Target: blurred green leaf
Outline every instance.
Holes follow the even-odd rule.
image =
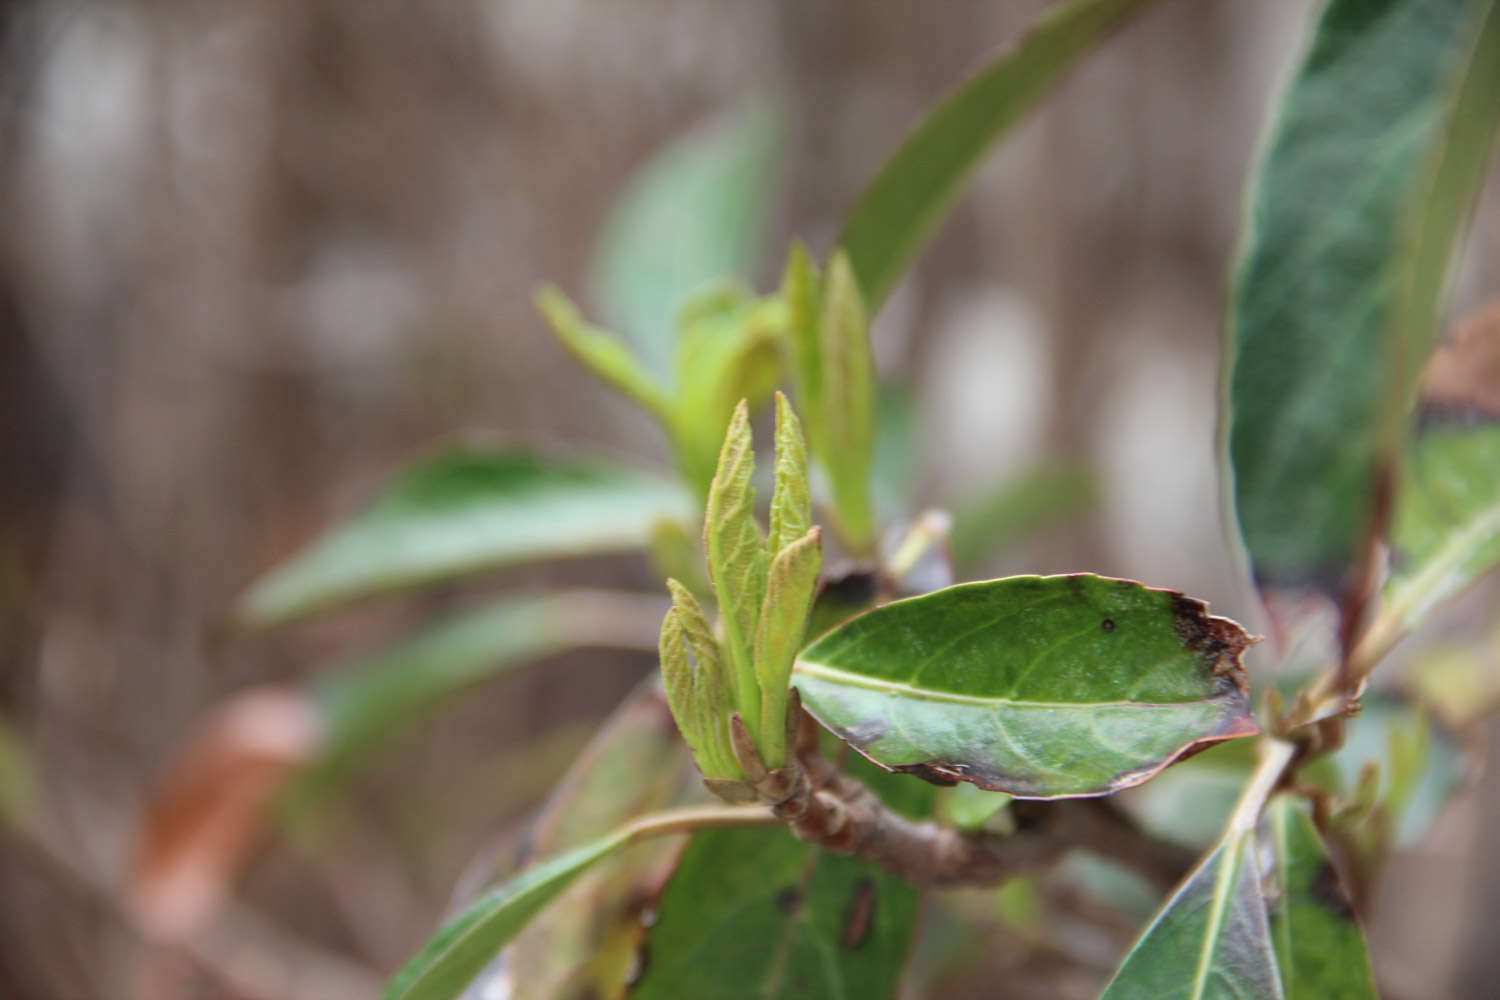
[[[392,979],[381,1000],[453,1000],[461,995],[493,958],[536,914],[590,866],[627,843],[631,833],[627,827],[526,870],[501,887],[482,896],[442,928]]]
[[[1425,375],[1421,415],[1400,477],[1391,536],[1391,573],[1385,588],[1385,605],[1382,615],[1399,634],[1419,626],[1430,611],[1500,563],[1500,304],[1468,319],[1434,355]]]
[[[921,464],[918,403],[915,394],[908,386],[884,382],[877,387],[875,443],[870,477],[872,500],[877,518],[884,524],[910,514],[915,504]]]
[[[1250,639],[1236,623],[1208,616],[1202,602],[1128,581],[1076,574],[1056,577],[1027,576],[954,586],[922,597],[893,602],[857,617],[812,644],[798,659],[795,680],[808,710],[849,744],[885,768],[912,772],[944,784],[963,780],[1020,797],[1039,798],[1105,794],[1143,782],[1183,754],[1211,743],[1257,732],[1244,691],[1239,655]]]
[[[685,134],[661,149],[632,176],[603,229],[593,263],[593,283],[606,318],[624,333],[647,368],[661,378],[670,370],[677,314],[689,297],[711,281],[725,278],[754,279],[772,211],[773,180],[782,131],[780,115],[768,105],[752,105]]]
[[[30,753],[19,735],[9,722],[0,717],[0,823],[18,818],[28,806],[32,793],[32,765]]]
[[[599,379],[635,401],[664,424],[671,420],[670,407],[659,384],[647,373],[642,370],[638,362],[615,336],[586,322],[575,305],[555,287],[548,285],[539,290],[535,302],[558,339],[573,356]]]
[[[696,835],[660,899],[657,919],[645,936],[645,971],[630,993],[632,1000],[723,1000],[752,996],[767,1000],[836,997],[876,1000],[896,995],[916,930],[919,902],[917,889],[854,857],[839,856],[794,839],[785,829],[721,831]]]
[[[781,375],[779,306],[755,300],[742,288],[730,286],[711,289],[696,297],[683,312],[675,360],[675,378],[670,431],[680,471],[701,496],[706,496],[727,427],[737,404],[743,399],[755,411],[769,398]]]
[[[641,930],[641,902],[651,897],[675,862],[682,846],[670,838],[630,845],[586,871],[512,941],[501,958],[472,986],[472,994],[485,997],[489,975],[506,982],[513,1000],[549,1000],[561,996],[593,996],[601,1000],[617,1000],[623,995]],[[702,784],[687,757],[669,711],[653,678],[646,681],[615,711],[563,777],[537,819],[526,849],[531,855],[549,856],[585,843],[632,817],[653,810],[705,800]]]
[[[953,787],[942,789],[939,799],[939,811],[947,824],[967,832],[980,831],[1013,800],[1008,793],[987,791],[969,783],[961,783]]]
[[[401,474],[363,509],[256,583],[239,604],[239,620],[251,627],[277,626],[359,598],[527,561],[644,547],[654,524],[663,518],[697,519],[689,496],[674,484],[634,470],[596,461],[544,458],[529,452],[462,445],[437,452]]]
[[[1183,845],[1200,849],[1212,844],[1218,839],[1254,768],[1256,760],[1255,743],[1247,740],[1222,742],[1174,766],[1151,781],[1127,792],[1118,800],[1140,826],[1153,835]]]
[[[849,253],[855,276],[871,314],[875,313],[958,195],[965,179],[992,145],[1048,92],[1073,64],[1101,41],[1130,14],[1143,5],[1145,0],[1073,0],[1051,8],[1020,41],[944,98],[923,120],[881,170],[850,213],[838,244]]]
[[[1378,997],[1366,945],[1350,899],[1307,811],[1288,796],[1272,801],[1257,834],[1264,854],[1273,860],[1269,876],[1274,887],[1267,895],[1270,929],[1285,1000],[1374,1000]]]
[[[1098,501],[1098,488],[1092,472],[1084,467],[1043,465],[1031,469],[999,485],[967,499],[959,505],[954,517],[951,544],[961,576],[968,569],[980,565],[1000,550],[1040,531],[1047,526],[1085,511]]]
[[[1454,644],[1423,650],[1411,664],[1407,680],[1419,701],[1447,726],[1462,731],[1500,712],[1500,629],[1496,629],[1486,642],[1474,645]]]
[[[867,315],[848,258],[840,252],[831,260],[824,285],[825,296],[819,324],[821,356],[821,413],[808,416],[817,423],[818,431],[811,439],[831,482],[836,526],[845,543],[857,553],[868,554],[875,544],[870,482],[876,431],[876,392],[873,354],[870,349]]]
[[[593,645],[650,648],[664,603],[656,597],[599,591],[574,591],[542,596],[508,597],[436,623],[411,638],[329,669],[315,685],[315,698],[324,720],[318,752],[289,787],[286,801],[293,815],[333,793],[364,760],[443,704],[474,685],[563,650]]]
[[[1431,346],[1442,285],[1484,170],[1500,106],[1500,19],[1491,0],[1333,0],[1325,8],[1305,58],[1286,95],[1254,185],[1231,308],[1232,364],[1228,380],[1229,450],[1238,520],[1257,582],[1264,587],[1311,587],[1336,595],[1375,532],[1383,531],[1377,499],[1405,429],[1416,375]]]

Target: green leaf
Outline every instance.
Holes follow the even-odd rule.
[[[1135,945],[1102,995],[1102,1000],[1245,1000],[1284,1000],[1262,890],[1262,879],[1252,838],[1240,835],[1229,837],[1188,876]]]
[[[508,597],[445,620],[387,648],[328,668],[313,690],[324,720],[322,738],[317,754],[288,791],[287,805],[293,813],[324,798],[368,757],[455,696],[478,683],[567,649],[591,645],[639,646],[649,643],[648,629],[641,628],[661,613],[658,599],[620,593],[582,591],[535,597]]]
[[[1099,489],[1094,475],[1085,467],[1065,465],[1040,465],[985,491],[965,499],[956,509],[950,544],[961,569],[982,565],[986,559],[1006,547],[1035,534],[1052,524],[1085,511],[1097,502]]]
[[[676,485],[636,471],[600,462],[543,458],[529,452],[462,445],[437,452],[400,475],[370,504],[254,585],[238,607],[239,620],[252,628],[282,624],[367,596],[533,560],[643,547],[655,522],[666,517],[692,518],[692,501]]]
[[[705,543],[711,579],[718,599],[725,638],[724,645],[735,687],[735,704],[753,733],[758,729],[760,713],[759,696],[753,665],[753,643],[765,587],[766,563],[760,530],[754,519],[755,490],[751,483],[754,459],[747,407],[743,402],[736,409],[724,441],[717,472],[710,490],[705,517]]]
[[[537,293],[536,302],[557,337],[567,350],[599,379],[635,401],[665,425],[671,420],[670,406],[660,387],[614,335],[586,323],[575,306],[556,287],[546,286]]]
[[[914,255],[918,252],[955,199],[965,179],[994,142],[1034,106],[1071,67],[1141,5],[1145,0],[1075,0],[1051,8],[1022,40],[944,98],[907,139],[872,182],[850,214],[838,244],[848,252],[858,284],[872,313],[876,312]]]
[[[470,988],[471,996],[486,997],[504,980],[512,1000],[551,1000],[563,996],[619,997],[636,957],[634,946],[640,923],[640,902],[659,891],[663,871],[670,870],[683,846],[676,839],[668,838],[629,845],[587,870],[509,944],[500,960],[491,965]],[[675,732],[670,712],[651,679],[646,680],[616,709],[561,779],[537,817],[525,849],[528,856],[550,856],[592,841],[635,815],[703,799],[703,785]]]
[[[943,794],[939,797],[939,809],[945,822],[963,831],[972,832],[981,830],[1013,800],[1008,793],[987,791],[969,783],[961,783],[956,786],[941,790]]]
[[[1077,575],[1049,577],[1024,576],[960,585],[874,609],[823,637],[799,656],[795,680],[807,708],[826,726],[879,765],[950,784],[961,780],[1028,799],[1100,795],[1141,783],[1184,754],[1221,740],[1254,734],[1239,655],[1251,640],[1235,622],[1206,615],[1204,604],[1170,591],[1152,589],[1131,581]]]
[[[675,580],[668,579],[674,605],[663,623],[661,639],[662,672],[673,714],[704,776],[709,778],[738,779],[744,776],[735,760],[728,738],[728,721],[731,710],[729,684],[713,633],[704,612],[689,590]],[[692,654],[691,666],[686,659],[689,649]]]
[[[1256,580],[1264,587],[1310,587],[1336,595],[1382,525],[1379,498],[1406,426],[1416,373],[1431,347],[1443,280],[1483,173],[1500,106],[1500,18],[1490,0],[1333,0],[1325,9],[1306,56],[1286,96],[1255,183],[1231,306],[1232,366],[1229,375],[1229,450],[1238,520]]]
[[[745,399],[754,410],[768,397],[782,374],[778,306],[755,301],[743,288],[732,286],[708,290],[690,303],[683,313],[677,348],[671,437],[679,468],[689,483],[706,496],[727,426],[738,403]]]
[[[830,263],[821,323],[822,377],[819,439],[824,449],[819,456],[830,477],[838,527],[847,544],[860,553],[873,547],[875,528],[870,506],[870,482],[875,437],[875,401],[874,364],[869,342],[866,313],[847,257],[840,252]]]
[[[760,614],[754,645],[754,662],[761,695],[761,732],[757,745],[764,763],[771,769],[783,767],[786,761],[787,702],[790,676],[796,652],[802,646],[822,563],[821,531],[814,526],[800,539],[783,548],[772,561],[767,576],[766,595]]]
[[[1387,607],[1405,632],[1417,627],[1433,609],[1500,563],[1500,423],[1445,425],[1433,420],[1420,429],[1402,478],[1397,511],[1392,532],[1392,574],[1385,588]]]
[[[775,465],[775,480],[770,512],[767,551],[772,557],[803,537],[811,526],[811,500],[807,452],[800,421],[784,395],[778,392],[776,396]]]
[[[688,133],[663,148],[632,177],[603,230],[593,265],[593,282],[606,317],[626,335],[649,370],[663,376],[669,369],[677,312],[690,296],[714,280],[726,278],[752,279],[760,257],[771,212],[774,170],[782,130],[779,114],[767,105],[752,105]]]
[[[630,993],[632,1000],[726,1000],[751,996],[768,1000],[834,997],[878,1000],[896,995],[915,932],[919,906],[917,889],[856,858],[835,855],[796,840],[784,829],[709,832],[695,836],[661,898],[656,922],[645,935],[645,972]]]
[[[1352,909],[1352,903],[1310,817],[1295,801],[1285,796],[1271,802],[1258,833],[1263,855],[1273,859],[1269,875],[1274,889],[1267,894],[1271,938],[1275,949],[1283,996],[1288,1000],[1375,1000],[1378,996],[1363,935]]]
[[[820,325],[823,294],[821,279],[816,264],[800,242],[794,242],[789,253],[783,276],[780,294],[786,313],[786,328],[797,385],[797,398],[804,411],[814,418],[814,425],[809,428],[814,450],[821,453],[824,449],[818,424],[822,413],[822,355]]]
[[[1407,633],[1423,621],[1430,611],[1500,563],[1500,307],[1492,307],[1462,325],[1454,337],[1437,351],[1426,373],[1422,412],[1400,479],[1391,534],[1391,575],[1386,583],[1383,617],[1394,632]]]
[[[505,885],[482,896],[442,928],[415,957],[400,970],[383,993],[382,1000],[451,1000],[460,996],[471,981],[478,976],[506,943],[525,927],[534,916],[591,865],[629,842],[631,829],[625,828],[524,871]]]

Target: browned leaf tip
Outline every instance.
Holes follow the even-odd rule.
[[[1237,623],[1230,619],[1209,615],[1205,603],[1178,593],[1173,593],[1174,629],[1184,647],[1201,655],[1210,662],[1214,676],[1230,679],[1242,695],[1249,695],[1248,675],[1241,661],[1242,653],[1261,639],[1249,634]]]
[[[133,913],[145,933],[158,939],[181,940],[203,925],[223,901],[258,839],[273,801],[289,775],[311,758],[320,741],[322,720],[310,700],[294,691],[263,687],[238,694],[210,714],[177,751],[142,820],[129,888]]]

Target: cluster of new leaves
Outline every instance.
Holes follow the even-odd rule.
[[[701,769],[725,798],[749,801],[754,795],[730,792],[730,785],[744,776],[731,745],[730,720],[737,713],[754,738],[762,761],[770,768],[782,767],[787,757],[787,692],[792,663],[805,631],[822,562],[820,529],[812,525],[806,449],[799,422],[783,394],[777,394],[775,487],[770,507],[769,533],[764,538],[754,516],[753,453],[747,403],[741,402],[730,423],[708,499],[703,536],[710,577],[718,603],[724,640],[717,642],[701,605],[686,586],[672,578],[666,581],[674,602],[662,625],[660,648],[663,677],[674,715]]]

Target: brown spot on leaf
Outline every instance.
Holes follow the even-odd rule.
[[[1341,919],[1352,919],[1354,915],[1353,903],[1334,865],[1325,859],[1316,874],[1309,888],[1309,894],[1320,905]]]
[[[1242,694],[1248,696],[1249,690],[1248,676],[1241,662],[1241,654],[1255,641],[1233,620],[1208,615],[1204,602],[1173,592],[1172,597],[1175,632],[1183,646],[1210,661],[1213,675],[1228,678]]]
[[[1106,618],[1101,622],[1101,629],[1107,633],[1111,633],[1115,630],[1116,626],[1115,622],[1112,619]]]
[[[959,769],[965,766],[936,762],[920,762],[911,764],[897,765],[893,768],[897,773],[911,774],[940,787],[951,787],[956,785],[965,777]]]
[[[875,913],[876,901],[876,890],[874,882],[869,878],[864,878],[856,886],[844,914],[844,928],[841,940],[842,946],[848,950],[858,949],[869,936]]]

